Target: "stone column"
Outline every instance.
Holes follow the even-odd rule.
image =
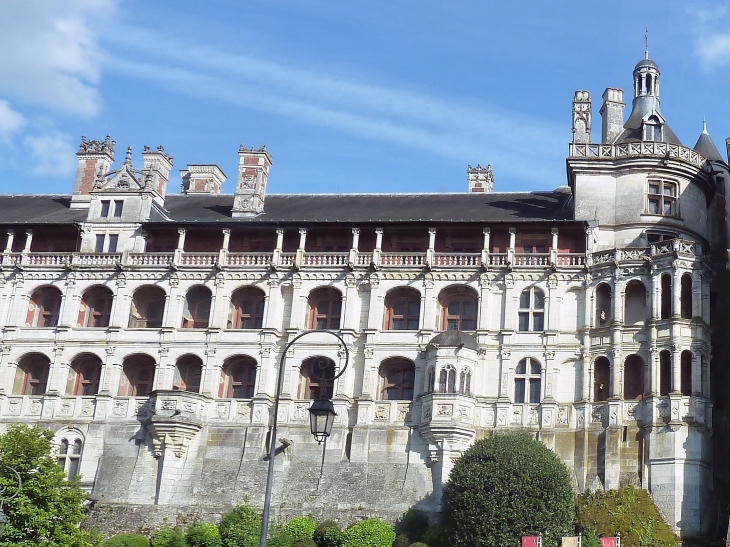
[[[433,275],[429,273],[424,276],[424,307],[421,322],[423,330],[431,331],[440,329],[439,321],[441,319],[438,317],[436,304],[437,296],[434,289],[434,282]]]
[[[623,387],[622,376],[623,368],[621,350],[615,347],[610,353],[611,357],[611,377],[610,396],[616,398],[623,398]]]
[[[375,248],[373,252],[373,263],[376,267],[380,265],[381,261],[382,248],[383,232],[383,228],[375,228],[376,237],[376,241]]]
[[[488,330],[489,326],[489,312],[491,304],[491,284],[489,278],[486,274],[482,274],[479,279],[480,286],[479,307],[477,330]]]
[[[650,288],[651,302],[651,319],[658,320],[661,318],[661,273],[658,272],[651,276],[651,284]]]
[[[481,263],[483,267],[489,266],[490,241],[490,228],[483,228],[483,234],[484,238],[483,241],[483,245],[481,257]]]
[[[554,367],[555,351],[551,349],[544,351],[545,365],[542,369],[541,380],[543,386],[543,402],[547,403],[554,402],[554,387],[553,383],[554,377]],[[528,385],[525,389],[529,389]]]
[[[230,293],[226,288],[225,276],[222,271],[216,274],[213,288],[210,315],[209,328],[219,329],[223,329],[227,327],[227,323],[230,310]]]
[[[50,367],[46,392],[48,394],[65,394],[69,366],[67,362],[64,362],[64,345],[56,345],[54,348],[54,355]]]
[[[508,256],[507,258],[508,264],[514,265],[515,257],[516,232],[516,227],[509,227],[509,243]]]
[[[349,255],[349,262],[354,265],[357,264],[357,257],[359,245],[360,228],[352,228],[352,243]]]
[[[306,243],[307,229],[303,228],[298,230],[300,236],[298,250],[297,248],[295,259],[295,265],[298,269],[303,265],[304,257]]]
[[[178,228],[178,233],[179,235],[178,240],[177,247],[174,253],[173,264],[177,265],[181,263],[182,259],[182,255],[184,251],[184,247],[186,235],[186,230],[183,228]]]
[[[695,270],[692,273],[692,317],[702,317],[702,297],[703,293],[702,286],[702,277],[701,272]]]
[[[672,387],[671,391],[677,393],[681,393],[681,346],[678,344],[672,344]]]
[[[155,378],[154,389],[172,390],[174,377],[174,370],[175,364],[169,360],[169,346],[166,345],[159,348],[158,352],[159,356]],[[204,378],[201,378],[201,383],[204,387]],[[203,377],[206,367],[203,366]]]
[[[382,294],[380,286],[380,279],[378,273],[372,273],[369,278],[370,292],[369,296],[370,300],[368,318],[368,330],[381,330],[383,327],[384,294]]]
[[[659,351],[656,346],[652,345],[649,349],[649,362],[650,372],[649,379],[650,385],[648,387],[652,396],[659,396],[660,390],[660,362]]]
[[[112,303],[112,307],[110,311],[110,319],[109,326],[127,328],[129,321],[129,317],[131,306],[131,295],[127,294],[126,275],[123,271],[117,275],[116,284],[116,289]]]
[[[302,288],[302,284],[301,275],[295,273],[292,277],[292,286],[293,284],[291,311],[290,328],[299,330],[308,328],[308,318],[306,317],[307,307],[307,295]]]
[[[11,253],[14,240],[14,236],[15,234],[14,230],[8,230],[7,233],[7,238],[6,245],[4,251],[4,253]]]
[[[699,348],[693,346],[692,350],[691,373],[692,380],[691,391],[692,396],[702,396],[702,360]]]
[[[164,318],[163,326],[167,328],[180,328],[182,324],[182,316],[185,304],[185,296],[183,288],[180,285],[179,276],[174,272],[169,275],[169,295],[167,299],[166,308]]]
[[[348,330],[359,331],[359,320],[360,310],[356,280],[354,274],[350,273],[345,277],[345,292],[343,297],[342,318],[342,328]]]
[[[557,277],[554,274],[549,276],[548,281],[547,310],[545,310],[545,323],[544,327],[546,331],[557,330],[560,320],[559,314],[560,308],[557,295],[558,281]]]
[[[581,348],[581,375],[582,379],[581,400],[587,402],[592,400],[592,390],[591,390],[593,373],[592,372],[590,350],[590,346]]]
[[[276,242],[276,246],[273,253],[272,260],[273,265],[277,266],[281,264],[281,255],[283,251],[283,245],[284,229],[277,229],[276,231],[277,237]]]
[[[283,298],[281,290],[281,286],[279,277],[277,273],[273,271],[268,280],[269,289],[265,299],[265,317],[263,323],[264,328],[273,329],[280,332],[282,328],[282,322]]]
[[[436,228],[429,228],[428,232],[429,234],[429,240],[426,259],[427,264],[433,265],[435,258],[435,246]]]
[[[113,396],[118,396],[123,372],[123,364],[115,362],[115,346],[106,346],[106,359],[103,368],[103,376],[101,386],[101,392]]]
[[[517,304],[514,298],[514,277],[509,273],[505,278],[504,304],[503,319],[501,329],[512,331],[516,330],[516,317],[517,313],[516,310]]]
[[[624,322],[624,309],[625,289],[625,285],[622,283],[614,280],[612,288],[613,293],[612,296],[612,302],[613,308],[612,312],[613,318],[613,322],[621,324]]]
[[[683,272],[675,268],[672,277],[672,310],[671,316],[676,317],[681,317],[681,276]]]
[[[231,233],[231,229],[222,229],[223,237],[223,243],[221,248],[219,252],[218,265],[223,266],[227,264],[227,257],[229,246]]]
[[[558,257],[559,245],[558,236],[559,232],[558,228],[555,227],[551,229],[552,239],[551,251],[550,258],[551,264],[558,266]]]

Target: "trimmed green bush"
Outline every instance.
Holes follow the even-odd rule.
[[[449,547],[447,530],[442,524],[434,524],[427,529],[423,536],[422,541],[427,544],[427,547]]]
[[[103,547],[150,547],[150,542],[145,536],[138,534],[119,534],[110,538],[103,542]]]
[[[411,508],[403,514],[403,515],[396,524],[396,528],[397,532],[406,534],[410,538],[412,542],[417,542],[421,540],[429,525],[429,520],[426,513],[418,509]]]
[[[312,539],[317,525],[316,521],[312,517],[306,516],[296,517],[287,522],[283,527],[284,531],[291,536],[294,540],[299,539]]]
[[[560,546],[561,537],[574,531],[575,502],[568,470],[556,454],[525,430],[494,435],[474,443],[455,463],[443,495],[445,523],[449,529],[449,546],[464,547],[476,545],[519,545],[521,536],[542,534],[544,547]]]
[[[590,530],[584,530],[582,537],[581,543],[582,547],[600,547],[600,543],[599,536]]]
[[[325,520],[317,526],[313,535],[313,539],[318,547],[341,547],[344,540],[344,535],[338,523],[332,520]]]
[[[185,537],[180,530],[172,528],[168,526],[165,526],[154,532],[150,542],[151,547],[186,547]]]
[[[590,531],[600,536],[614,536],[620,533],[622,544],[640,546],[676,545],[680,540],[664,521],[647,491],[628,485],[616,490],[610,490],[606,492],[587,493],[576,498],[577,520],[579,527],[583,529],[586,537]]]
[[[312,539],[306,538],[299,538],[301,539],[297,539],[292,543],[292,547],[317,547],[317,545]]]
[[[396,537],[394,529],[390,524],[378,519],[364,519],[347,528],[344,532],[344,541],[341,547],[391,547]]]
[[[281,526],[275,526],[270,527],[267,542],[267,547],[291,547],[293,540],[292,536]]]
[[[398,534],[392,544],[392,547],[409,547],[411,543],[412,543],[410,539],[405,533],[400,533],[402,534]]]
[[[261,518],[257,511],[252,507],[247,505],[238,505],[231,511],[223,515],[219,527],[219,533],[225,547],[258,547],[261,530]]]
[[[187,532],[185,538],[188,547],[222,547],[223,543],[217,525],[206,523],[195,523],[187,529]]]

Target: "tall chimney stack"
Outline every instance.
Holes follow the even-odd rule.
[[[259,149],[248,149],[242,144],[239,149],[239,165],[237,185],[235,192],[232,213],[232,217],[245,217],[254,216],[263,212],[264,208],[264,202],[269,170],[272,164],[272,159],[265,146]]]
[[[602,118],[602,144],[612,144],[621,133],[624,125],[623,114],[625,103],[623,103],[623,90],[615,88],[607,88],[604,92],[602,97],[604,101],[600,111]]]
[[[116,142],[107,135],[104,141],[87,140],[85,136],[81,136],[81,142],[77,154],[79,161],[75,180],[71,208],[88,208],[90,201],[90,193],[94,186],[95,181],[106,175],[114,161],[114,150]]]
[[[575,92],[573,103],[573,118],[572,123],[573,143],[590,143],[591,139],[592,121],[592,111],[590,93],[587,91],[579,91]]]

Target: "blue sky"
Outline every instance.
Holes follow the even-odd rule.
[[[570,136],[571,102],[575,89],[588,89],[593,97],[594,141],[600,139],[600,96],[607,86],[623,88],[630,112],[632,67],[644,56],[644,26],[650,26],[650,55],[661,68],[662,113],[685,145],[694,146],[706,116],[710,133],[721,152],[730,130],[730,11],[726,2],[630,1],[601,2],[374,0],[367,1],[293,0],[248,1],[28,0],[0,4],[0,193],[68,193],[72,190],[79,138],[102,139],[108,132],[117,142],[117,164],[123,159],[126,146],[133,145],[135,165],[140,166],[142,145],[162,146],[176,158],[167,192],[179,192],[180,172],[189,163],[217,163],[229,177],[222,191],[234,192],[238,145],[267,146],[274,159],[268,187],[269,193],[406,192],[465,192],[467,164],[492,164],[496,191],[549,190],[565,182],[565,157]]]

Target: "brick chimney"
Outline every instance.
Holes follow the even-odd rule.
[[[145,145],[142,152],[143,160],[143,168],[142,170],[145,175],[145,184],[150,186],[160,197],[164,199],[170,171],[172,167],[174,158],[164,152],[164,147],[161,145],[154,151]]]
[[[71,208],[87,208],[90,202],[90,194],[96,180],[105,177],[114,161],[114,150],[116,142],[107,135],[104,141],[87,140],[85,136],[81,136],[81,142],[77,154],[79,161],[75,180]]]
[[[182,192],[185,194],[220,194],[222,185],[226,179],[226,175],[222,171],[217,165],[206,165],[188,164],[187,170],[180,170],[182,181]]]
[[[242,144],[239,149],[239,164],[237,186],[235,191],[232,217],[243,217],[254,216],[263,212],[264,208],[264,202],[269,170],[272,164],[272,159],[265,146],[259,149],[248,149]]]
[[[623,103],[623,90],[615,88],[607,88],[602,95],[604,102],[601,108],[600,113],[602,117],[602,144],[612,144],[621,133],[624,125],[623,114],[625,103]]]
[[[475,167],[468,165],[467,173],[468,177],[469,193],[477,193],[492,192],[494,181],[491,165],[487,165],[485,169],[479,164]]]

